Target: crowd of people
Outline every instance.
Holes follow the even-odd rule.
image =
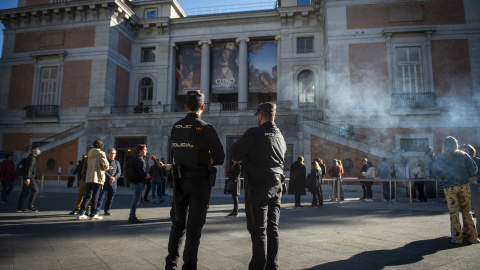
[[[224,164],[225,152],[215,128],[201,119],[204,106],[204,94],[199,90],[187,92],[186,104],[187,116],[176,123],[171,132],[175,164],[166,164],[164,159],[158,160],[152,155],[153,166],[148,166],[148,150],[145,144],[137,145],[134,159],[125,163],[123,170],[116,158],[116,151],[113,147],[104,153],[104,143],[100,140],[95,140],[87,153],[78,164],[75,171],[78,175],[78,193],[74,210],[70,213],[80,219],[102,220],[100,213],[103,206],[104,216],[110,215],[119,177],[123,174],[127,179],[133,192],[128,223],[133,224],[143,223],[136,216],[137,205],[142,201],[149,202],[148,195],[152,190],[152,203],[162,202],[162,182],[169,170],[170,183],[173,187],[173,200],[170,212],[171,228],[168,245],[168,253],[165,259],[165,269],[176,269],[180,254],[181,247],[185,241],[183,256],[183,268],[196,269],[201,232],[205,223],[212,188],[215,184],[216,170],[214,166]],[[269,102],[259,104],[256,114],[258,127],[248,129],[231,147],[232,164],[224,190],[232,195],[234,209],[228,216],[238,216],[238,198],[241,188],[239,176],[243,175],[245,182],[245,209],[247,229],[251,236],[252,254],[248,269],[278,269],[279,223],[282,196],[286,191],[284,168],[286,144],[282,134],[274,122],[276,115],[276,105]],[[469,244],[479,243],[479,235],[471,213],[472,204],[476,214],[480,214],[480,196],[477,173],[480,159],[471,145],[466,144],[459,147],[457,139],[449,136],[444,141],[442,153],[436,158],[430,148],[425,154],[424,159],[417,162],[413,174],[417,181],[418,201],[427,202],[421,178],[437,177],[443,186],[450,215],[451,231],[451,242],[462,245],[464,234]],[[321,207],[323,203],[322,185],[325,174],[334,179],[334,200],[344,200],[342,177],[345,171],[341,160],[333,159],[328,170],[322,159],[316,156],[311,163],[309,173],[300,155],[291,166],[288,193],[295,196],[295,208],[302,207],[301,198],[308,191],[312,193],[312,207]],[[36,161],[41,152],[39,146],[33,144],[30,155],[22,162],[22,190],[19,198],[17,212],[38,212],[34,205],[38,189],[36,177]],[[392,179],[397,177],[395,166],[384,157],[376,170],[372,162],[364,157],[360,174],[363,179]],[[10,155],[1,167],[2,187],[2,202],[7,202],[7,197],[13,188],[12,182],[18,177]],[[363,200],[372,201],[372,180],[362,180]],[[388,186],[388,181],[382,181],[384,201],[394,199],[395,187]],[[30,197],[26,209],[23,204],[29,193]],[[459,216],[461,211],[464,233]]]

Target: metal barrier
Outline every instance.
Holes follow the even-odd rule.
[[[67,177],[73,176],[74,178],[74,182],[78,181],[77,180],[77,175],[75,174],[42,174],[41,181],[41,195],[39,196],[43,196],[44,185],[45,177],[45,176],[50,177],[48,176],[52,176],[56,177],[57,183],[57,188],[60,189],[60,178],[63,177]],[[54,180],[56,179],[51,179]]]

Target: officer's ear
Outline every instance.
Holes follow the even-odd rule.
[[[202,104],[202,106],[200,108],[201,111],[205,110],[204,109],[205,104]]]

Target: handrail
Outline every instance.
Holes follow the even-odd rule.
[[[47,117],[58,117],[59,115],[59,106],[57,105],[32,105],[28,106],[25,106],[24,109],[26,112],[26,118]]]
[[[356,134],[352,127],[352,130],[344,129],[309,118],[304,116],[303,121],[304,123],[311,126],[333,134],[337,134],[338,136],[343,137],[367,144],[371,146],[377,147],[387,151],[392,151],[393,149],[391,146],[382,142],[360,134]]]
[[[78,132],[84,129],[85,125],[85,123],[83,123],[79,125],[72,128],[59,133],[49,137],[39,142],[35,143],[36,144],[39,146],[41,146],[45,145],[49,143],[52,143],[59,140],[60,139],[62,139]],[[26,147],[26,151],[30,151],[32,144],[31,144]]]

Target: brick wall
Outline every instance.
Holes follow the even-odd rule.
[[[130,41],[124,36],[125,35],[119,34],[118,47],[118,52],[125,57],[130,60],[131,54],[131,45]]]
[[[49,137],[55,135],[55,133],[6,133],[4,134],[3,135],[3,140],[2,151],[12,152],[17,151],[27,151],[26,147],[30,144],[30,139],[39,138],[38,141]],[[27,150],[30,151],[30,149]]]
[[[456,40],[436,40],[431,42],[432,56],[433,76],[435,91],[439,96],[450,96],[471,98],[472,94],[472,85],[468,39],[458,39]]]
[[[76,167],[77,163],[78,139],[76,139],[46,151],[42,152],[37,161],[37,173],[40,174],[44,173],[47,174],[58,174],[58,167],[62,167],[61,173],[64,174],[68,172],[67,169],[70,161],[74,161],[73,162]],[[47,161],[50,159],[55,160],[56,166],[52,169],[47,169]]]
[[[115,103],[114,101],[115,106],[128,106],[129,83],[129,81],[130,73],[126,70],[119,66],[118,65],[116,71],[115,92]],[[137,91],[135,88],[135,92]]]
[[[388,89],[388,78],[386,44],[384,43],[372,43],[368,44],[349,44],[350,74],[351,98],[363,100],[366,97],[371,97],[373,92],[379,99],[383,98],[387,98],[389,94]]]
[[[88,107],[88,102],[90,90],[90,82],[92,66],[92,60],[83,60],[81,61],[69,61],[65,62],[64,71],[62,93],[62,97],[61,106],[65,108],[72,107]]]
[[[382,4],[347,6],[347,29],[381,28],[388,27],[423,25],[465,24],[466,21],[465,16],[463,0],[437,0],[433,1],[423,1],[415,3],[404,3]]]
[[[34,75],[34,71],[35,69],[34,64],[25,64],[21,65],[15,65],[11,67],[10,86],[8,100],[8,109],[22,109],[28,105],[32,105],[32,94]]]
[[[50,0],[26,0],[26,6],[28,6],[43,5],[50,4]]]
[[[19,53],[37,51],[46,50],[65,49],[89,47],[93,47],[95,38],[95,26],[87,27],[67,29],[47,31],[20,33],[15,36],[15,43],[14,52]]]

